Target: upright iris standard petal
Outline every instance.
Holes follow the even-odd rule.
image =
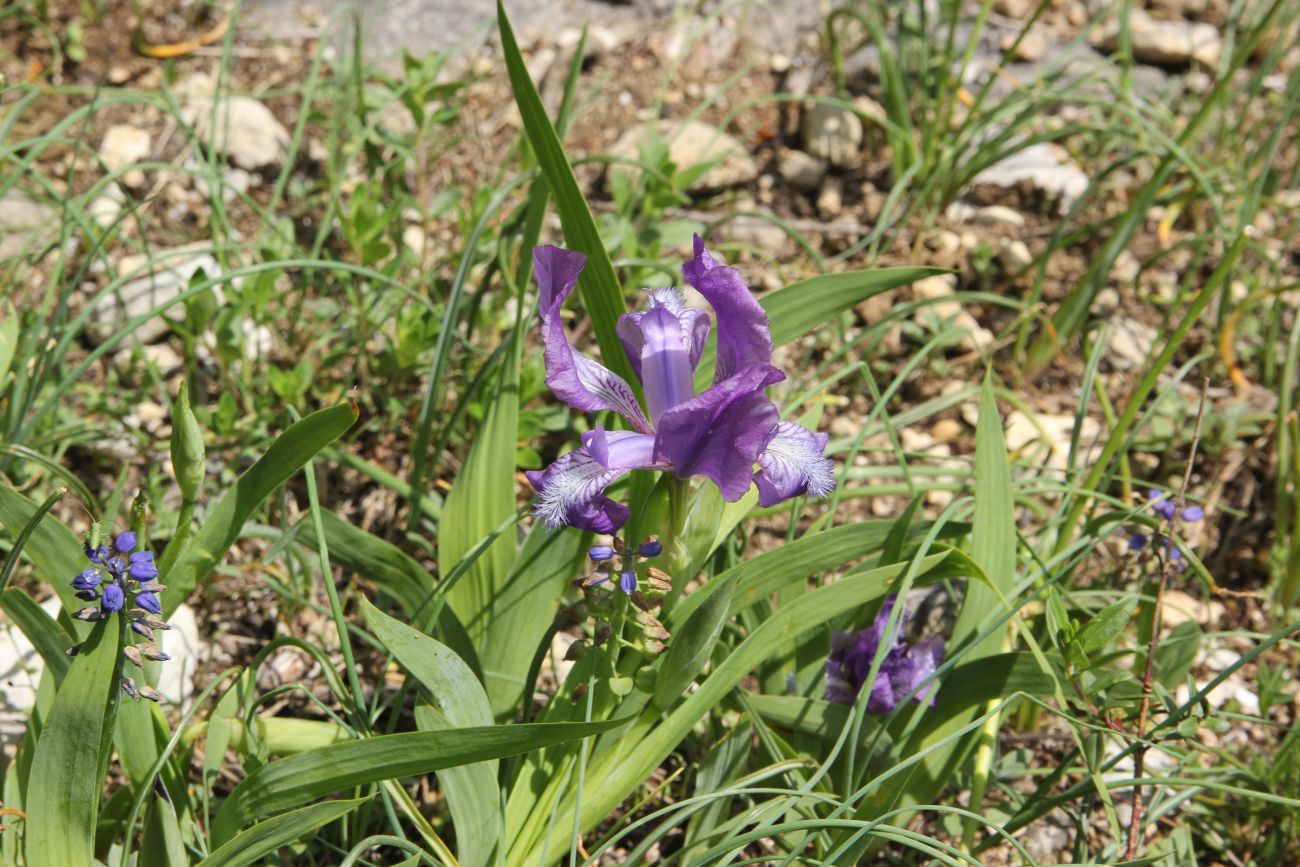
[[[744,495],[752,483],[753,466],[775,434],[780,419],[778,411],[762,392],[765,387],[784,378],[780,371],[769,365],[756,365],[745,369],[667,412],[659,422],[654,456],[658,461],[670,463],[677,476],[705,475],[717,485],[727,501],[734,502]]]
[[[533,248],[534,270],[541,288],[540,312],[547,386],[574,409],[590,412],[612,410],[619,413],[638,431],[649,434],[653,431],[628,383],[616,374],[576,350],[569,344],[561,317],[562,304],[572,290],[587,260],[583,254],[551,246]]]
[[[783,421],[778,426],[776,433],[757,460],[761,469],[752,477],[759,490],[759,504],[764,507],[772,506],[792,497],[807,494],[824,497],[834,489],[833,464],[823,455],[829,436],[824,433],[814,433],[793,422]]]
[[[681,341],[687,350],[691,373],[695,370],[702,355],[710,329],[710,317],[705,311],[687,307],[679,291],[674,288],[650,290],[647,310],[623,314],[620,318],[616,329],[637,378],[645,379],[642,372],[642,356],[645,340],[641,325],[643,318],[658,307],[664,307],[676,317],[681,331]]]
[[[754,365],[765,365],[770,362],[773,350],[768,317],[757,300],[745,285],[737,269],[719,264],[706,249],[698,234],[694,239],[694,258],[683,265],[682,271],[687,282],[703,295],[717,313],[717,353],[715,382],[721,382],[744,368]]]
[[[630,511],[626,507],[603,496],[602,491],[625,473],[626,469],[606,469],[582,448],[562,456],[543,471],[531,471],[525,474],[540,496],[536,510],[545,525],[552,528],[567,525],[598,533],[615,533],[626,521]]]
[[[665,306],[654,306],[641,315],[638,325],[641,341],[639,372],[651,420],[657,424],[665,413],[694,395],[693,372],[684,328],[680,318]]]

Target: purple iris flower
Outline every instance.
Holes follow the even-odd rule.
[[[894,632],[887,636],[885,630],[896,598],[892,596],[885,601],[871,626],[856,633],[838,633],[834,636],[832,653],[828,659],[825,696],[827,700],[853,704],[865,684],[878,648],[884,643],[887,649],[868,698],[866,708],[870,713],[885,714],[892,712],[904,697],[916,690],[913,700],[920,702],[927,700],[932,707],[937,700],[937,683],[920,686],[933,675],[943,661],[945,643],[942,636],[933,636],[909,645],[900,638],[909,615],[906,609],[900,616]]]
[[[693,378],[711,326],[707,312],[687,307],[676,289],[652,290],[646,309],[621,316],[616,330],[646,396],[646,415],[628,382],[570,346],[561,319],[561,306],[574,287],[587,259],[583,254],[551,246],[534,247],[533,262],[541,293],[540,318],[548,386],[569,405],[584,412],[611,410],[624,417],[631,430],[611,431],[599,426],[583,435],[581,448],[563,455],[543,471],[526,473],[539,495],[537,512],[549,528],[566,524],[597,533],[615,533],[628,518],[628,508],[602,495],[605,488],[632,469],[670,471],[682,479],[701,474],[715,483],[727,502],[739,500],[753,483],[759,489],[759,504],[767,507],[801,494],[824,496],[833,489],[832,464],[823,454],[829,436],[783,420],[763,390],[785,376],[770,363],[773,349],[767,316],[734,268],[719,264],[695,236],[694,257],[681,268],[686,281],[703,295],[716,312],[717,346],[714,385],[695,395]]]

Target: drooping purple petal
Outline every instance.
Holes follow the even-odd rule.
[[[525,474],[539,494],[536,512],[546,526],[552,528],[567,525],[597,533],[614,533],[625,523],[629,514],[628,508],[602,495],[603,490],[625,473],[627,469],[606,469],[582,448],[562,456],[543,471],[531,471]]]
[[[717,321],[717,348],[715,382],[721,382],[748,366],[769,364],[773,349],[768,317],[758,301],[743,282],[736,268],[722,265],[710,255],[698,234],[694,239],[694,258],[683,265],[682,271],[687,282],[703,295],[714,309]]]
[[[654,455],[657,460],[669,462],[678,476],[705,475],[716,484],[727,501],[734,502],[744,495],[752,483],[754,465],[776,432],[780,420],[778,410],[763,393],[765,386],[783,379],[783,373],[769,365],[757,365],[745,368],[664,414],[658,425]]]
[[[694,393],[693,368],[690,358],[691,351],[686,323],[666,305],[653,304],[645,312],[625,315],[619,319],[620,336],[630,357],[633,346],[639,350],[633,364],[642,383],[651,420],[657,422],[667,410],[691,397]]]
[[[932,708],[937,701],[937,682],[931,681],[922,688],[922,684],[935,673],[942,663],[945,650],[944,637],[936,635],[924,639],[907,649],[906,656],[907,661],[906,676],[901,683],[894,683],[898,700],[917,689],[914,701],[923,702],[927,701]]]
[[[613,470],[646,469],[655,467],[655,463],[653,455],[655,443],[654,436],[627,431],[608,431],[598,424],[595,429],[582,435],[583,449],[603,468]]]
[[[680,326],[682,343],[688,350],[690,368],[693,374],[703,352],[711,325],[709,314],[702,310],[687,307],[679,290],[672,288],[650,290],[647,309],[621,315],[616,329],[631,364],[638,378],[643,378],[641,362],[644,340],[641,329],[642,318],[658,307],[663,307],[676,316]]]
[[[833,464],[823,453],[829,437],[827,433],[814,433],[794,422],[782,421],[777,428],[777,432],[758,459],[760,470],[752,477],[760,492],[759,504],[765,507],[772,506],[792,497],[800,495],[825,496],[834,489]]]
[[[548,245],[535,247],[533,251],[534,272],[540,287],[540,313],[547,386],[574,409],[589,412],[611,409],[623,416],[640,433],[651,433],[652,429],[628,383],[616,374],[579,352],[570,345],[561,319],[561,306],[573,288],[586,260],[583,254]]]

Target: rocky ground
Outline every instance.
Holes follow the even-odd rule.
[[[946,202],[898,216],[878,51],[868,45],[845,56],[846,98],[817,101],[835,94],[821,3],[745,4],[721,8],[712,19],[664,0],[627,3],[513,1],[508,3],[543,99],[555,109],[582,24],[590,22],[576,119],[565,141],[574,159],[598,154],[635,159],[655,136],[667,141],[669,161],[679,170],[709,164],[688,186],[690,201],[664,217],[716,228],[737,250],[747,279],[764,290],[816,273],[814,256],[836,268],[912,264],[953,269],[858,306],[854,332],[880,326],[871,360],[898,373],[921,344],[950,327],[961,337],[928,358],[898,393],[902,406],[937,401],[944,408],[898,433],[915,467],[961,468],[973,452],[974,402],[966,390],[990,358],[1022,397],[1007,413],[1007,440],[1019,463],[1049,477],[1067,467],[1084,365],[1070,352],[1038,379],[1023,379],[1007,360],[1018,337],[1012,314],[989,297],[1037,298],[1048,313],[1075,286],[1150,166],[1111,162],[1088,133],[1036,143],[983,167]],[[324,39],[326,68],[344,65],[351,41],[346,4],[248,0],[226,34],[222,10],[157,0],[139,5],[108,1],[103,16],[85,19],[78,3],[49,3],[58,26],[50,32],[14,16],[0,19],[0,71],[8,82],[45,81],[53,86],[40,104],[22,114],[10,138],[34,138],[54,129],[93,92],[105,105],[78,120],[73,137],[93,148],[93,160],[62,141],[40,149],[36,165],[54,195],[86,197],[85,217],[103,226],[125,221],[117,245],[96,258],[70,302],[94,321],[82,352],[92,352],[120,323],[176,296],[197,273],[218,274],[231,260],[210,247],[214,221],[236,242],[259,236],[259,207],[280,201],[309,240],[321,215],[294,198],[327,172],[326,117],[301,121],[301,86]],[[1094,79],[1105,84],[1053,102],[1035,131],[1100,123],[1095,104],[1122,74],[1137,98],[1186,115],[1209,88],[1235,26],[1225,0],[1135,1],[1127,33],[1137,65],[1123,71],[1110,62],[1122,36],[1113,12],[1087,2],[996,0],[983,33],[959,30],[954,38],[971,59],[959,116],[987,80],[992,104],[1012,92]],[[365,57],[383,69],[401,69],[402,53],[455,52],[438,80],[466,82],[458,115],[412,185],[428,205],[443,189],[472,189],[501,182],[500,164],[520,128],[492,33],[494,6],[486,1],[382,0],[359,13]],[[1212,630],[1264,628],[1264,586],[1272,427],[1242,423],[1193,472],[1193,491],[1212,516],[1191,538],[1222,587],[1245,593],[1206,603],[1200,589],[1179,590],[1173,607]],[[1205,273],[1196,240],[1206,229],[1205,213],[1192,204],[1183,215],[1152,206],[1090,308],[1111,325],[1098,374],[1110,396],[1123,396],[1170,325],[1170,312]],[[20,304],[42,291],[50,260],[26,256],[58,237],[59,201],[32,188],[0,186],[0,263]],[[276,631],[275,606],[252,600],[242,609],[198,599],[198,619],[229,624],[209,644],[192,635],[194,664],[215,669],[247,659],[256,638]],[[1176,474],[1201,388],[1185,383],[1134,454],[1134,476],[1164,483]],[[1260,255],[1282,286],[1297,280],[1296,190],[1278,189],[1257,219]],[[178,306],[173,319],[151,318],[107,357],[109,366],[125,372],[141,352],[169,382],[185,364]],[[122,432],[97,445],[126,464],[156,458],[168,432],[164,407],[143,400],[121,416]],[[1208,391],[1212,414],[1229,420],[1266,418],[1277,402],[1266,390],[1231,384],[1222,365]],[[435,250],[456,248],[457,220],[403,213],[402,243],[449,269]],[[242,347],[249,357],[292,365],[296,347],[278,325],[246,321]],[[8,713],[24,713],[34,656],[17,637],[5,656]],[[849,393],[832,406],[827,425],[835,438],[855,438],[872,406],[863,393]],[[358,487],[350,515],[367,526],[394,524],[395,499]],[[601,163],[578,168],[598,215],[613,216],[615,184]],[[1294,46],[1259,90],[1277,97],[1300,58]],[[1105,420],[1097,408],[1078,431],[1084,452],[1095,455]],[[285,654],[267,675],[289,681],[313,676],[295,654]],[[862,468],[893,459],[884,433],[863,441]],[[406,451],[375,433],[371,451],[392,456],[384,468],[402,476]],[[1223,685],[1223,700],[1258,709],[1258,698],[1240,677]],[[897,515],[903,500],[885,494],[861,503],[865,514]],[[174,111],[147,100],[111,102],[112,93],[158,94],[165,86]],[[399,136],[413,132],[410,116],[397,110],[381,120]],[[185,47],[167,68],[140,45]],[[96,463],[87,480],[112,485],[116,468]],[[308,610],[293,628],[329,640]],[[113,294],[100,292],[114,274],[139,274]],[[1182,360],[1217,345],[1207,329]],[[1203,660],[1202,680],[1226,666],[1223,655]],[[940,509],[953,493],[932,489],[926,507]],[[1030,846],[1040,858],[1054,853],[1051,835]],[[931,302],[902,318],[890,313],[913,300]],[[222,176],[216,191],[200,169],[214,163]],[[1059,242],[1060,227],[1099,227]],[[75,20],[85,35],[75,47],[64,38]],[[1240,302],[1255,288],[1242,283],[1229,296]],[[1275,37],[1285,50],[1291,21]],[[188,682],[174,684],[178,701],[188,694]],[[231,64],[220,65],[227,37]]]

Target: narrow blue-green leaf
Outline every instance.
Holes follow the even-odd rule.
[[[812,590],[775,611],[723,660],[688,698],[643,737],[626,740],[600,757],[588,776],[601,782],[599,786],[587,788],[581,805],[580,826],[586,830],[604,819],[627,795],[636,790],[705,715],[716,709],[730,690],[772,654],[779,652],[785,642],[846,612],[883,598],[889,593],[899,570],[896,565],[868,571]],[[514,841],[507,863],[536,863],[538,839]],[[554,827],[572,828],[575,806],[573,795],[568,796],[563,805]]]
[[[120,689],[122,624],[117,616],[97,623],[64,678],[35,749],[28,791],[26,854],[28,867],[63,867],[93,864],[96,825]]]
[[[169,616],[222,559],[238,538],[245,524],[265,499],[315,455],[355,423],[358,412],[354,405],[340,404],[308,415],[292,425],[274,441],[263,456],[242,475],[208,515],[169,573],[161,577],[170,588],[163,596],[164,616]]]
[[[871,520],[837,527],[823,532],[807,535],[740,563],[719,575],[703,587],[681,600],[671,611],[667,623],[672,632],[729,579],[735,576],[737,585],[729,610],[735,614],[753,605],[792,583],[835,570],[854,560],[880,552],[894,524],[892,520]],[[932,530],[932,521],[917,521],[908,527],[906,541],[907,546],[916,546]],[[950,522],[939,531],[938,540],[954,538],[969,531],[968,525]]]
[[[247,829],[225,844],[199,863],[198,867],[242,867],[258,863],[282,847],[349,813],[370,799],[360,798],[351,800],[333,800],[315,804],[270,818]]]
[[[626,719],[584,723],[540,723],[466,728],[446,731],[403,733],[345,742],[302,753],[267,764],[248,776],[233,790],[217,815],[213,835],[218,845],[230,839],[244,825],[258,817],[267,816],[341,790],[387,780],[436,772],[444,769],[517,754],[593,735],[625,725]]]
[[[503,4],[497,2],[498,22],[507,70],[526,134],[557,206],[567,246],[587,255],[587,264],[577,283],[583,303],[592,322],[605,366],[621,376],[636,388],[638,383],[615,330],[618,318],[626,309],[621,287],[588,205],[579,187],[558,135],[546,112],[536,88],[529,75]]]
[[[419,631],[388,616],[363,598],[362,609],[368,627],[409,674],[429,693],[436,719],[431,720],[417,710],[417,723],[422,730],[440,730],[493,725],[493,712],[486,693],[471,669],[454,651]],[[497,782],[498,761],[489,760],[443,770],[439,777],[456,829],[457,857],[463,867],[483,867],[491,856],[499,836],[499,796]]]
[[[731,578],[724,580],[716,592],[711,593],[705,603],[697,607],[685,621],[682,627],[671,639],[668,650],[658,668],[653,700],[656,707],[667,709],[684,695],[688,686],[703,669],[724,626],[729,618],[731,601],[739,575],[733,574]]]
[[[406,615],[421,625],[427,623],[435,604],[432,599],[436,582],[432,575],[414,559],[392,544],[345,521],[332,512],[322,510],[321,517],[331,561],[370,582],[400,605]],[[479,661],[468,633],[450,608],[442,605],[433,633],[458,654],[481,680]],[[305,518],[299,526],[297,540],[314,549],[316,545],[314,522]]]

